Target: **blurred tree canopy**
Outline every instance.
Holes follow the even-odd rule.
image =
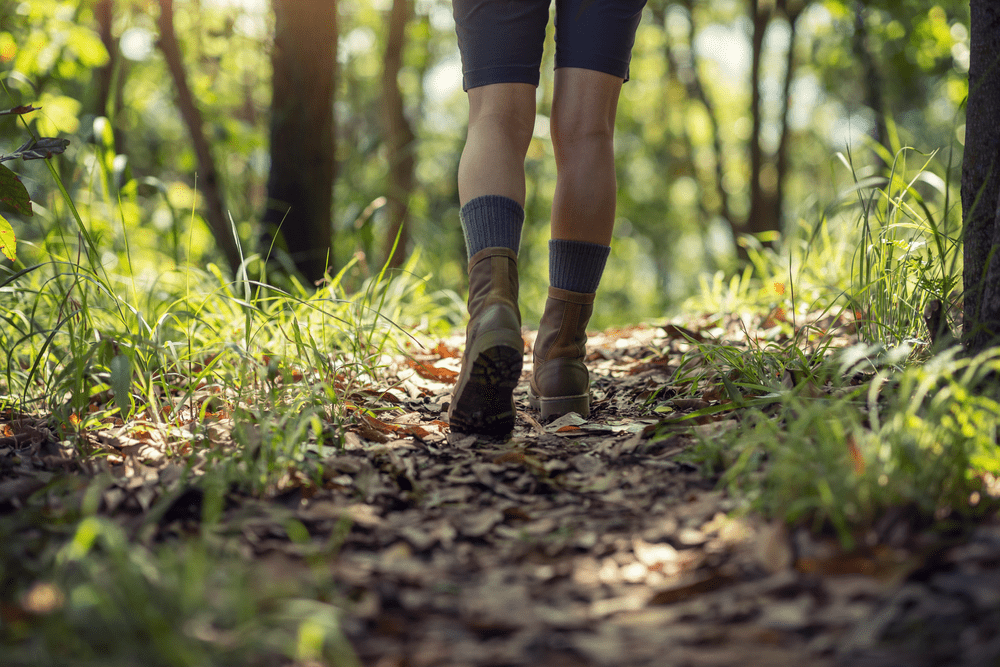
[[[740,250],[819,222],[855,177],[841,167],[836,153],[851,150],[861,178],[889,168],[899,147],[954,152],[953,171],[961,162],[970,49],[968,3],[950,0],[930,4],[913,0],[650,0],[637,34],[629,81],[622,90],[616,134],[619,201],[615,244],[604,282],[596,326],[660,316],[690,292],[704,271],[735,270]],[[31,103],[43,108],[29,120],[37,134],[71,138],[72,145],[58,165],[87,221],[100,236],[109,266],[120,262],[126,243],[146,251],[140,268],[153,274],[173,263],[230,261],[211,221],[210,203],[200,193],[211,175],[246,253],[256,250],[267,202],[272,110],[289,101],[272,99],[272,59],[276,29],[274,9],[266,0],[176,0],[170,4],[180,58],[217,174],[206,174],[163,51],[162,3],[149,0],[0,0],[0,75],[8,106]],[[349,264],[348,283],[380,269],[402,224],[400,253],[419,252],[435,286],[460,291],[464,288],[464,247],[458,222],[456,174],[467,117],[450,2],[442,0],[338,0],[333,52],[337,60],[330,140],[316,127],[318,145],[329,146],[336,176],[330,205],[333,270]],[[545,245],[555,174],[547,131],[552,87],[553,29],[550,23],[539,91],[538,121],[526,164],[528,182],[527,221],[522,249],[524,319],[536,322],[547,277]],[[35,219],[9,216],[22,240],[43,246],[62,234],[58,219],[65,215],[44,170],[28,163],[15,165],[39,206]],[[22,143],[24,130],[10,123],[0,128],[2,149]]]

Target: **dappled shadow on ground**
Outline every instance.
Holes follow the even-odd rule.
[[[995,520],[946,533],[917,529],[904,509],[889,514],[848,552],[831,536],[768,522],[744,509],[689,459],[696,438],[712,438],[740,422],[739,410],[722,410],[679,426],[677,416],[720,403],[711,392],[676,395],[670,381],[695,332],[669,327],[639,327],[592,336],[590,364],[594,382],[594,412],[588,420],[574,415],[543,425],[527,406],[525,382],[515,393],[520,416],[511,438],[501,441],[450,432],[443,420],[458,364],[457,340],[445,341],[432,350],[411,350],[390,369],[394,385],[376,401],[392,411],[357,413],[339,451],[321,452],[324,483],[288,483],[264,499],[231,493],[221,524],[268,576],[293,578],[318,567],[335,582],[346,603],[342,626],[363,664],[384,667],[520,665],[572,666],[707,665],[992,665],[1000,654],[1000,524]],[[7,420],[0,446],[0,507],[10,513],[61,470],[87,474],[109,469],[117,480],[104,493],[103,510],[135,525],[151,525],[147,512],[156,511],[148,539],[165,540],[197,529],[203,495],[197,486],[178,487],[179,466],[161,454],[154,439],[131,440],[109,434],[94,437],[112,453],[102,465],[78,461],[37,422]],[[310,541],[289,540],[288,519],[296,519],[308,530]]]

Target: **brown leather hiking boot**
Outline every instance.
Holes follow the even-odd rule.
[[[589,416],[590,397],[589,392],[589,374],[584,362],[586,354],[586,327],[592,314],[595,294],[586,294],[550,287],[533,352],[534,367],[530,383],[529,404],[540,411],[543,419],[560,416],[574,411],[584,417]]]
[[[453,431],[504,436],[514,430],[515,410],[512,393],[520,378],[523,361],[524,345],[520,330],[521,319],[517,303],[519,287],[516,252],[507,248],[496,247],[480,250],[469,261],[469,295],[468,308],[470,317],[462,366],[449,409],[449,421]]]

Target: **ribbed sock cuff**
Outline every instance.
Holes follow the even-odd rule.
[[[524,209],[519,203],[509,198],[497,195],[484,195],[468,201],[461,209],[460,216],[469,259],[482,249],[493,247],[507,247],[518,253],[522,227],[524,220]]]
[[[550,286],[581,293],[595,293],[599,285],[611,247],[586,242],[554,239],[549,241],[549,266]]]

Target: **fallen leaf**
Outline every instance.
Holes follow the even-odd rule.
[[[430,351],[442,358],[457,358],[461,356],[461,353],[458,348],[447,346],[444,342],[440,342]]]
[[[734,582],[734,578],[727,575],[716,574],[696,581],[692,583],[659,591],[650,598],[647,603],[650,606],[671,604],[685,600],[695,596],[718,590]]]
[[[459,372],[449,369],[436,367],[426,363],[407,358],[405,363],[422,377],[427,379],[445,383],[456,383]]]
[[[570,412],[549,423],[545,428],[546,431],[550,433],[554,433],[558,432],[567,426],[578,427],[587,422],[588,421],[575,412]]]

